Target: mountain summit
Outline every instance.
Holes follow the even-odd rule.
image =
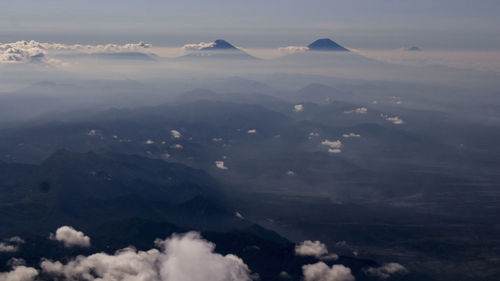
[[[338,44],[330,39],[326,38],[324,39],[319,39],[308,45],[309,50],[314,51],[349,51],[349,50]]]
[[[233,46],[233,45],[226,41],[221,39],[218,39],[214,41],[211,46],[205,47],[201,49],[202,51],[219,50],[237,50],[237,48]]]

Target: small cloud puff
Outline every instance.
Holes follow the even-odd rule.
[[[345,114],[353,114],[351,113],[360,114],[366,114],[368,111],[369,110],[365,107],[359,107],[361,108],[357,108],[352,110],[344,111]]]
[[[318,258],[323,255],[328,254],[327,246],[319,241],[315,241],[307,240],[295,246],[295,254],[301,256],[313,256]]]
[[[354,281],[355,277],[352,274],[351,269],[342,265],[334,265],[331,267],[322,262],[315,263],[317,264],[304,265],[302,268],[305,281]]]
[[[76,230],[70,226],[62,226],[56,230],[56,234],[51,234],[49,238],[63,243],[65,247],[69,248],[74,247],[90,247],[91,243],[90,242],[90,237],[87,236],[82,232]]]
[[[404,274],[408,272],[408,270],[402,265],[398,263],[387,263],[389,264],[384,264],[383,266],[375,268],[376,267],[371,267],[365,270],[365,273],[369,275],[376,276],[383,279],[386,279],[390,277],[395,274]]]
[[[302,104],[298,104],[294,106],[294,112],[302,112],[304,110],[304,106]]]
[[[227,170],[229,169],[226,165],[225,167],[224,161],[215,161],[215,163],[216,167],[222,170]]]
[[[255,134],[257,131],[255,129],[251,129],[246,132],[249,134]]]
[[[381,117],[387,121],[388,121],[396,125],[399,125],[404,124],[404,121],[397,116],[391,117],[387,115],[381,114],[380,115]]]
[[[19,247],[20,244],[24,244],[25,242],[26,241],[17,236],[16,236],[3,240],[6,242],[0,242],[0,253],[13,253],[18,251]]]
[[[242,213],[236,212],[235,211],[235,216],[238,218],[243,220],[245,218],[240,214]]]
[[[175,130],[171,130],[170,132],[172,137],[176,139],[181,138],[182,136],[182,135],[179,131]]]
[[[321,144],[328,147],[328,152],[331,153],[341,153],[342,142],[340,140],[334,141],[324,140]]]
[[[361,137],[359,134],[351,133],[347,134],[343,134],[343,138],[357,138]]]
[[[277,50],[281,53],[286,54],[291,54],[304,53],[310,50],[309,49],[307,46],[288,46],[286,47],[281,47]]]
[[[294,171],[290,170],[286,172],[287,176],[295,176],[296,175]]]

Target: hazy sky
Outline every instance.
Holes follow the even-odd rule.
[[[120,43],[143,40],[156,45],[179,46],[188,43],[224,38],[238,45],[248,47],[276,47],[290,45],[304,45],[319,37],[329,37],[351,48],[396,48],[415,45],[428,49],[500,49],[500,1],[496,0],[280,0],[214,0],[186,0],[180,1],[150,0],[17,0],[0,2],[0,42],[31,40],[71,43]]]

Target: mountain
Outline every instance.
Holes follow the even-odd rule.
[[[218,39],[213,42],[209,44],[207,44],[200,48],[188,49],[189,53],[181,57],[181,59],[192,58],[203,58],[232,59],[238,59],[249,60],[257,59],[256,57],[252,56],[240,49],[231,44],[225,40],[221,39]]]
[[[333,41],[331,39],[325,38],[323,39],[319,39],[308,45],[309,50],[314,51],[349,51],[349,50]]]

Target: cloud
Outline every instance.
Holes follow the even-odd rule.
[[[352,110],[344,111],[345,114],[353,114],[351,113],[360,114],[366,114],[368,111],[368,109],[364,107],[359,107],[361,108],[357,108]]]
[[[294,171],[290,170],[286,172],[287,176],[295,176],[296,175]]]
[[[381,114],[380,115],[381,117],[387,121],[388,121],[396,125],[399,125],[404,124],[404,121],[397,116],[391,117],[387,115]]]
[[[179,131],[175,130],[171,130],[170,132],[173,138],[177,139],[182,137],[182,135]]]
[[[138,251],[131,247],[120,250],[113,255],[109,255],[105,253],[99,253],[88,256],[79,256],[65,264],[58,261],[43,260],[41,266],[44,273],[56,279],[98,281],[122,281],[126,280],[143,281],[157,280],[162,281],[251,281],[249,267],[239,257],[229,254],[224,256],[214,252],[215,245],[201,238],[200,234],[196,232],[190,232],[182,235],[174,235],[165,240],[157,239],[154,243],[163,250],[152,249],[147,251]]]
[[[56,234],[51,234],[50,239],[58,241],[63,243],[65,247],[69,248],[77,246],[78,247],[90,247],[90,238],[82,232],[76,230],[70,226],[62,226],[56,230]]]
[[[295,247],[295,254],[299,256],[313,256],[319,259],[324,260],[336,260],[338,259],[338,255],[334,254],[329,254],[326,245],[320,242],[321,241],[315,241],[307,240],[300,243]]]
[[[347,134],[343,134],[343,138],[357,138],[361,137],[359,134],[351,133]]]
[[[144,143],[147,145],[151,145],[155,143],[153,140],[148,139],[148,141],[147,139]]]
[[[294,106],[294,112],[301,112],[305,109],[304,108],[302,104],[298,104]]]
[[[175,144],[170,147],[172,148],[182,150],[184,148],[183,145],[179,144]]]
[[[209,48],[215,46],[216,43],[214,42],[207,43],[203,42],[196,44],[187,44],[182,47],[184,50],[189,51],[199,51],[205,48]]]
[[[256,129],[251,129],[246,132],[249,134],[255,134],[257,132]]]
[[[378,278],[386,279],[390,277],[395,274],[404,274],[408,272],[408,270],[402,265],[398,263],[387,263],[380,267],[374,268],[376,267],[371,267],[365,270],[365,273],[370,275],[380,277]]]
[[[7,239],[4,239],[4,242],[0,242],[0,253],[13,253],[18,251],[19,247],[20,244],[24,244],[25,242],[26,241],[17,236],[12,237]]]
[[[323,262],[319,262],[315,264],[305,265],[302,268],[305,281],[354,281],[355,279],[351,272],[351,269],[342,265],[333,265],[331,268]]]
[[[309,48],[305,46],[288,46],[286,47],[281,47],[277,50],[281,53],[286,54],[291,54],[304,53],[310,50],[309,49]]]
[[[106,52],[110,53],[119,52],[123,52],[140,51],[152,47],[152,45],[141,42],[137,43],[120,45],[118,44],[96,45],[86,45],[74,44],[74,45],[55,43],[45,43],[34,41],[16,41],[18,42],[0,44],[0,64],[23,63],[37,62],[52,63],[57,62],[56,60],[48,58],[48,53],[52,51],[66,51],[90,53],[97,53]]]
[[[323,255],[328,254],[327,246],[319,241],[315,241],[307,240],[295,246],[295,254],[301,256],[313,256],[318,258]]]
[[[243,214],[242,216],[240,212],[235,212],[235,216],[240,219],[244,219]]]
[[[340,140],[334,141],[324,140],[321,144],[328,147],[328,152],[331,153],[341,153],[342,142]]]
[[[212,141],[215,142],[221,142],[224,140],[221,138],[212,138]]]
[[[216,167],[222,170],[228,170],[229,168],[225,166],[224,161],[215,161],[215,163]]]
[[[30,281],[35,280],[35,279],[38,275],[38,271],[35,269],[30,267],[22,266],[15,266],[12,271],[3,273],[0,273],[0,281]]]

